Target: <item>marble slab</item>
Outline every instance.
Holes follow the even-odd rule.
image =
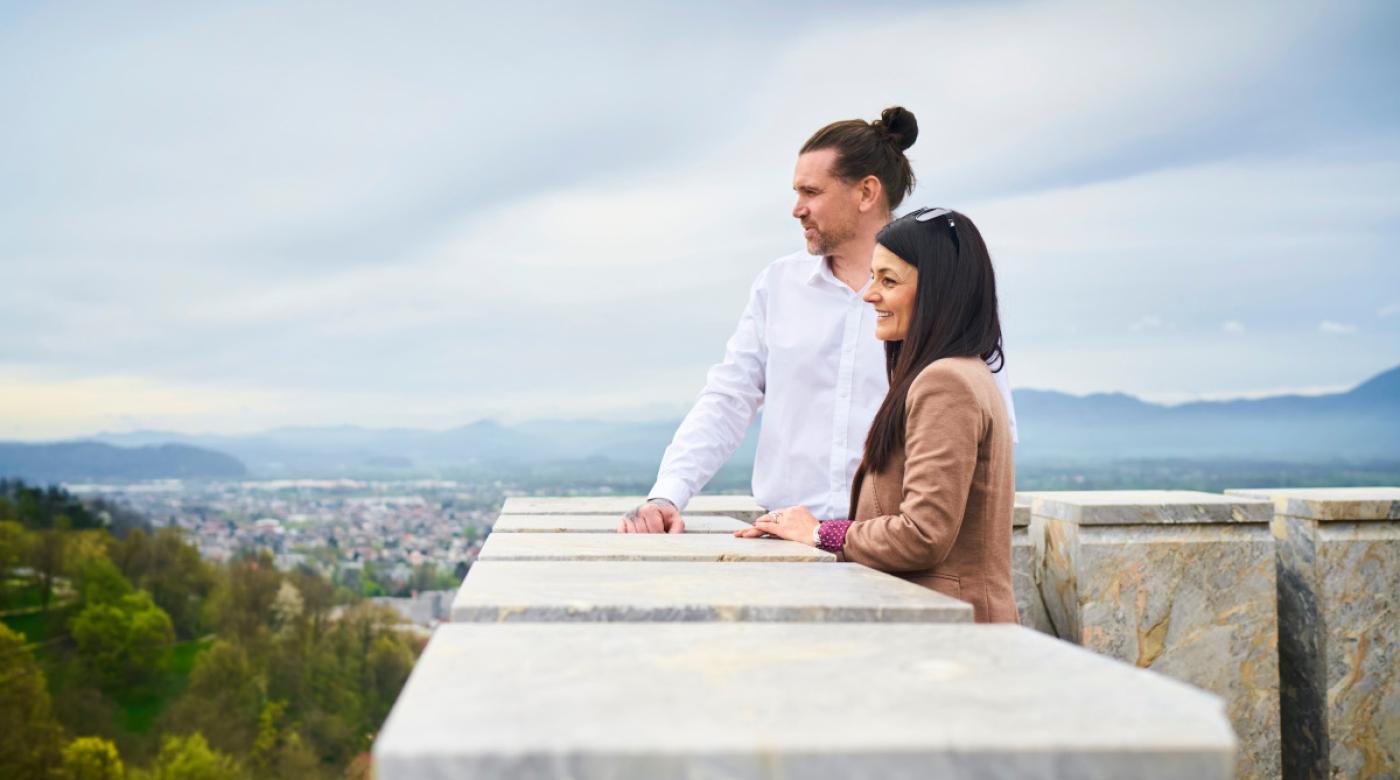
[[[1347,487],[1343,488],[1241,489],[1228,490],[1226,494],[1267,499],[1274,502],[1275,513],[1325,522],[1335,520],[1346,522],[1400,519],[1400,487]]]
[[[644,496],[606,496],[602,497],[508,497],[504,503],[501,514],[615,514],[620,515],[638,506],[646,500]],[[766,511],[750,496],[712,495],[698,495],[693,497],[683,512],[683,516],[711,514],[727,515],[749,523]]]
[[[452,622],[727,622],[972,622],[972,606],[894,576],[852,563],[567,562],[478,561],[471,569],[452,606]]]
[[[1080,525],[1137,525],[1221,523],[1268,523],[1273,513],[1272,503],[1259,499],[1227,496],[1203,492],[1170,490],[1140,490],[1136,491],[1085,491],[1041,492],[1032,494],[1032,514],[1074,522]]]
[[[1013,527],[1025,527],[1029,526],[1033,500],[1039,493],[1017,492],[1015,496],[1013,511]]]
[[[492,533],[530,532],[535,533],[615,533],[620,517],[616,514],[575,515],[555,515],[502,514],[492,526]],[[710,533],[729,534],[752,526],[734,518],[720,515],[691,515],[684,517],[684,533]]]
[[[1274,551],[1267,520],[1244,521],[1273,506],[1253,499],[1216,497],[1184,491],[1107,492],[1041,494],[1034,499],[1030,529],[1034,577],[1045,602],[1047,617],[1060,637],[1090,649],[1196,685],[1222,697],[1241,742],[1239,777],[1277,778],[1281,761]],[[1149,502],[1140,506],[1131,503],[1141,496]],[[1180,496],[1181,504],[1171,504],[1171,495]],[[1089,518],[1088,524],[1065,518]]]
[[[1375,778],[1400,776],[1400,591],[1400,517],[1394,509],[1400,497],[1398,488],[1250,489],[1230,493],[1270,498],[1278,511],[1271,525],[1277,553],[1279,643],[1285,778],[1319,777]]]
[[[1236,744],[1217,697],[1019,627],[1007,625],[645,623],[574,624],[448,624],[437,628],[372,747],[375,773],[380,780],[463,778],[724,778],[735,780],[782,778],[1024,778],[1223,780],[1229,776]]]
[[[746,539],[720,534],[607,534],[565,533],[555,534],[514,533],[493,534],[487,538],[478,556],[479,561],[504,560],[552,560],[631,561],[654,560],[683,561],[801,561],[812,562],[835,561],[835,555],[809,545],[775,538]]]

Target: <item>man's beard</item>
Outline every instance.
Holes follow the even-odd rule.
[[[828,256],[835,253],[835,249],[855,238],[854,224],[840,224],[827,231],[817,230],[809,250],[814,256]]]

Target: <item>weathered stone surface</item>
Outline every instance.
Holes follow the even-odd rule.
[[[1347,487],[1342,488],[1244,489],[1228,490],[1226,494],[1267,499],[1274,503],[1276,514],[1325,521],[1337,520],[1347,522],[1400,519],[1400,487]]]
[[[854,563],[578,562],[532,562],[480,561],[472,567],[452,606],[453,622],[636,622],[640,621],[853,622],[972,622],[972,606],[906,581]]]
[[[1012,569],[1013,585],[1021,624],[1052,636],[1057,635],[1045,607],[1045,603],[1034,577],[1034,555],[1027,528],[1029,526],[1032,501],[1038,493],[1018,492],[1015,497],[1012,538]]]
[[[493,533],[488,538],[478,556],[478,560],[596,560],[637,561],[648,560],[699,561],[835,561],[835,555],[811,546],[792,541],[770,538],[746,539],[720,534],[571,534]]]
[[[1137,525],[1176,524],[1268,523],[1273,513],[1271,504],[1267,501],[1192,491],[1162,490],[1142,490],[1138,491],[1088,491],[1038,492],[1031,494],[1032,514],[1074,522],[1080,525]]]
[[[1274,552],[1266,521],[1271,505],[1266,502],[1183,491],[1106,492],[1037,494],[1029,534],[1033,549],[1035,577],[1050,620],[1060,636],[1088,648],[1191,683],[1221,696],[1241,741],[1240,777],[1277,777],[1280,770],[1280,735]],[[1141,497],[1150,503],[1140,506],[1132,503]]]
[[[511,497],[506,499],[501,514],[613,514],[620,515],[636,507],[647,499],[642,496],[613,496],[609,497]],[[751,496],[699,495],[692,498],[682,516],[713,514],[727,515],[749,523],[766,511]]]
[[[503,514],[497,519],[492,528],[492,533],[530,532],[541,533],[564,532],[591,533],[604,533],[615,532],[619,521],[619,514],[580,515],[568,514],[539,515]],[[751,526],[732,517],[717,515],[691,515],[684,518],[684,533],[714,533],[729,534]]]
[[[1029,527],[1033,498],[1037,494],[1017,492],[1015,498],[1013,512],[1013,527]]]
[[[418,663],[372,749],[379,780],[455,778],[996,778],[1109,778],[1219,780],[1229,776],[1235,745],[1218,698],[1019,627],[1003,625],[640,623],[636,624],[452,624],[439,627]]]
[[[1284,777],[1320,777],[1373,778],[1400,776],[1400,572],[1400,514],[1396,510],[1400,489],[1394,488],[1238,490],[1229,493],[1271,498],[1278,511],[1271,525],[1277,553],[1280,670],[1283,704]]]

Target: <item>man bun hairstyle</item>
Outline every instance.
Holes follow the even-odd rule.
[[[844,181],[855,182],[867,176],[875,176],[881,183],[889,209],[893,211],[914,188],[915,180],[911,165],[904,153],[918,138],[918,125],[914,114],[903,107],[895,106],[884,109],[880,118],[872,122],[856,119],[833,122],[817,131],[801,148],[801,154],[831,148],[838,152],[833,174]]]

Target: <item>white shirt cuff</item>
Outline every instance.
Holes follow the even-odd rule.
[[[647,495],[648,499],[653,498],[664,498],[672,502],[679,510],[683,512],[693,494],[681,479],[669,477],[660,477]]]

